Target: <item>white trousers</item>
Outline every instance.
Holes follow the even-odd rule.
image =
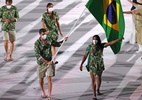
[[[129,43],[131,44],[135,44],[136,42],[136,37],[135,24],[135,19],[132,13],[132,30]]]

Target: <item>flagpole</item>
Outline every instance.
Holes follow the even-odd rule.
[[[79,17],[74,24],[69,32],[66,36],[67,37],[69,37],[71,34],[74,28],[79,20],[85,11],[87,9],[85,8]],[[52,60],[53,62],[53,60],[56,56],[59,51],[65,42],[65,41],[64,39],[61,45],[53,57]]]
[[[67,35],[68,36],[70,36],[72,31],[81,17],[85,11],[86,10],[86,6],[85,8],[77,20],[74,24],[73,26]]]
[[[74,28],[79,20],[85,11],[87,9],[85,8],[82,12],[81,14],[74,24],[69,32],[66,36],[67,37],[69,37],[71,34]],[[52,63],[54,59],[61,48],[65,42],[65,40],[63,40],[63,41],[59,48],[55,54],[52,58],[52,61],[51,59]],[[41,70],[39,71],[41,72],[46,69],[46,67]],[[47,67],[49,66],[48,64]]]

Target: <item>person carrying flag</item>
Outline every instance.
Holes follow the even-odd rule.
[[[103,54],[103,51],[105,47],[110,46],[122,40],[124,38],[120,38],[107,43],[101,43],[101,40],[99,36],[98,35],[94,35],[92,39],[92,44],[88,45],[88,48],[87,46],[86,51],[83,57],[80,67],[80,71],[84,70],[83,69],[83,65],[87,58],[88,56],[88,62],[87,66],[86,66],[89,72],[90,72],[90,76],[92,81],[92,87],[93,95],[93,99],[91,100],[97,100],[97,98],[96,91],[98,95],[101,95],[100,90],[101,83],[102,73],[103,72],[105,68],[104,67],[103,56],[102,58]]]
[[[49,32],[48,34],[47,31],[47,30],[43,28],[42,27],[39,31],[39,35],[40,35],[39,39],[35,41],[34,45],[35,55],[37,59],[37,73],[39,78],[39,82],[42,92],[41,97],[43,98],[47,98],[47,96],[44,89],[44,78],[47,74],[48,86],[48,92],[49,100],[52,100],[51,94],[52,92],[52,77],[55,76],[55,67],[52,60],[52,55],[51,46],[55,46],[58,47],[62,44],[63,40],[59,42],[54,41],[50,36]],[[67,39],[67,37],[65,37],[64,40],[65,42]]]

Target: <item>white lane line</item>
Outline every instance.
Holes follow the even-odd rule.
[[[19,14],[20,18],[27,14],[28,13],[32,10],[34,9],[40,4],[41,0],[36,0],[36,1],[28,5],[19,12]]]
[[[63,18],[60,18],[59,22],[60,20],[60,24],[69,24],[75,20],[78,19],[82,12],[85,8],[85,2],[83,2],[79,4],[73,8],[63,16],[61,17]],[[85,14],[86,13],[82,14],[85,15]],[[86,9],[86,11],[87,11],[87,10]]]
[[[135,54],[131,56],[126,62],[130,62],[136,55]]]
[[[74,68],[72,69],[63,77],[58,81],[57,80],[54,84],[53,91],[53,95],[62,95],[67,93],[68,94],[73,94],[74,96],[75,97],[71,99],[76,100],[78,100],[83,93],[89,88],[91,84],[91,80],[89,72],[86,71],[85,66],[84,67],[82,73],[79,69],[79,67],[81,62],[79,61],[75,66],[71,66]],[[77,83],[75,82],[76,83],[72,82],[68,82],[68,80],[73,80],[71,79],[86,79],[86,81],[84,82],[79,82],[79,80],[78,81]],[[66,97],[64,97],[59,98],[62,99]],[[70,90],[69,88],[70,86]],[[81,88],[78,88],[79,87]]]
[[[29,31],[32,30],[41,21],[41,17],[27,25],[28,25],[21,29],[18,33],[16,37],[17,37],[17,39],[19,39],[19,40],[17,40],[15,43],[17,44],[17,43],[19,43],[21,39],[18,38],[21,38],[27,35],[27,34],[29,34]],[[38,34],[36,34],[37,36]],[[37,32],[37,33],[39,33]]]
[[[25,64],[27,65],[22,66],[22,70],[21,68],[20,72],[16,73],[9,73],[8,75],[2,76],[0,80],[0,85],[1,83],[2,87],[0,87],[0,90],[3,90],[0,94],[1,97],[4,93],[5,95],[5,91],[6,92],[14,86],[18,84],[19,82],[23,81],[23,80],[27,74],[28,73],[30,73],[30,70],[33,69],[36,64],[33,63],[36,61],[31,61],[27,63]],[[8,70],[10,69],[5,70],[6,73],[8,73]],[[7,66],[11,68],[13,66],[11,65],[9,66]],[[16,64],[20,63],[21,62],[17,62]],[[19,67],[21,67],[20,65]]]
[[[63,1],[58,3],[56,6],[56,7],[53,8],[58,9],[63,9],[67,7],[69,5],[75,2],[77,0],[68,0],[68,2],[63,2],[67,0],[63,0]]]
[[[135,63],[133,67],[132,65],[132,67],[123,79],[117,88],[111,93],[106,97],[107,98],[103,100],[116,100],[117,97],[127,85],[129,82],[135,82],[141,75],[141,71],[142,69],[141,64],[142,66],[141,58],[139,58]]]
[[[131,100],[139,100],[139,99],[142,95],[142,84],[139,86],[138,86],[131,96],[128,98]]]
[[[8,62],[0,69],[3,71],[7,71],[8,72],[9,71],[14,67],[20,64],[21,63],[25,62],[28,58],[26,57],[22,58],[21,58],[17,60],[17,61],[13,63],[14,62]],[[19,66],[20,67],[23,65]],[[9,66],[10,66],[10,67],[9,68]]]
[[[125,51],[126,52],[130,51],[133,47],[132,45],[128,47]]]

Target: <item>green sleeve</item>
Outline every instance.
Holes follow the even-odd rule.
[[[59,17],[57,12],[54,12],[54,16],[56,17],[56,20],[59,20]]]
[[[0,18],[2,18],[2,9],[0,7]]]
[[[37,42],[35,42],[34,47],[35,55],[37,59],[37,60],[41,57],[40,52],[39,45],[38,47],[39,43]]]
[[[16,11],[14,16],[15,18],[19,18],[19,13],[17,7],[15,7],[15,11]]]
[[[46,23],[45,22],[45,14],[43,14],[42,17],[42,22]]]
[[[90,51],[91,45],[89,45],[86,49],[86,53],[89,53]]]

